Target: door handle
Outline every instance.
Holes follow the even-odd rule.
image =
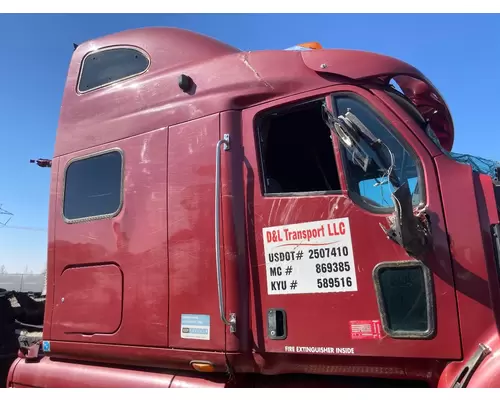
[[[221,179],[221,146],[224,145],[224,151],[230,151],[230,139],[229,134],[224,134],[223,138],[217,142],[216,149],[216,168],[215,191],[215,241],[216,263],[217,281],[218,297],[220,317],[224,324],[229,327],[231,333],[236,333],[236,313],[229,313],[229,321],[225,315],[225,306],[223,290],[221,266],[220,231],[220,201]]]

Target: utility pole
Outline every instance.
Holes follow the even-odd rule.
[[[12,213],[2,208],[2,204],[0,204],[0,228],[1,228],[7,225],[7,224],[11,219],[13,215]]]

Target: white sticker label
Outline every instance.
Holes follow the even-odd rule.
[[[356,271],[353,254],[349,218],[341,218],[324,221],[319,221],[275,227],[263,228],[267,280],[268,295],[283,294],[326,293],[357,291]]]
[[[182,314],[181,317],[181,338],[187,339],[210,340],[210,315]]]

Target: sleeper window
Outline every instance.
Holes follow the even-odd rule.
[[[64,217],[68,220],[76,220],[110,216],[115,214],[120,210],[122,197],[122,154],[118,151],[113,151],[70,162],[66,170],[63,211]]]
[[[85,92],[121,80],[135,76],[144,72],[149,68],[149,59],[141,51],[131,48],[113,48],[99,51],[90,54],[84,58],[78,86],[78,92]]]
[[[315,192],[328,192],[340,190],[340,186],[331,137],[331,133],[323,120],[322,113],[323,101],[314,101],[308,103],[270,113],[260,118],[258,125],[258,136],[263,174],[263,184],[265,194],[295,194]]]

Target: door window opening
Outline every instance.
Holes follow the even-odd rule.
[[[330,129],[323,122],[323,100],[310,102],[285,109],[267,113],[259,118],[257,128],[261,160],[264,194],[269,195],[290,194],[325,193],[337,192],[341,190],[337,167],[335,160]]]

